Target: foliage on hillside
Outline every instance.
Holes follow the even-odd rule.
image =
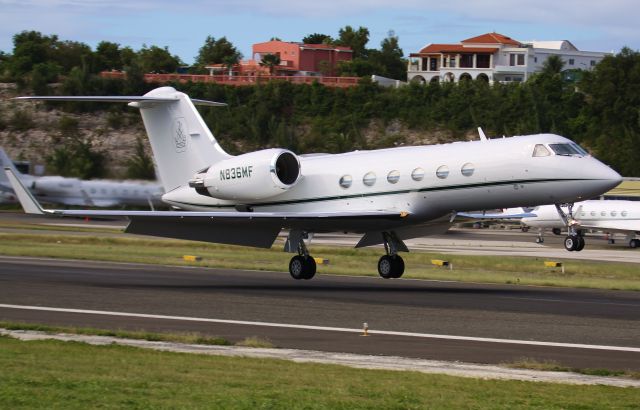
[[[384,147],[411,142],[405,134],[409,132],[422,135],[445,134],[458,139],[470,134],[480,125],[489,136],[514,135],[545,132],[561,134],[578,142],[625,176],[640,176],[640,63],[640,53],[625,48],[619,54],[607,57],[591,72],[586,72],[576,84],[563,79],[561,64],[548,64],[544,71],[523,83],[491,84],[481,81],[421,85],[413,84],[397,89],[384,89],[364,78],[357,87],[343,89],[325,87],[319,84],[299,85],[277,81],[250,87],[235,87],[201,83],[171,84],[195,98],[227,102],[228,108],[206,108],[201,112],[214,133],[232,153],[272,146],[283,146],[299,153],[316,152],[333,152]],[[47,37],[31,31],[15,36],[30,46],[16,44],[13,55],[0,54],[0,72],[9,77],[20,67],[31,70],[25,76],[37,93],[54,91],[47,84],[46,69],[63,61],[55,53],[64,51],[66,65],[64,80],[56,92],[77,95],[139,95],[159,85],[144,83],[142,76],[146,66],[128,53],[127,48],[112,47],[103,42],[93,57],[83,57],[86,48],[71,42],[60,43],[55,36]],[[340,31],[337,41],[324,34],[313,34],[311,39],[348,45],[358,50],[358,58],[383,53],[366,49],[368,31],[361,27],[357,30],[348,27]],[[94,75],[96,66],[104,67],[117,58],[130,64],[126,81],[103,79]],[[0,127],[30,127],[29,117],[17,112],[12,115],[0,115]],[[71,111],[88,111],[107,108],[101,104],[69,104],[63,107]],[[49,53],[48,45],[55,44],[51,56],[41,59],[24,49],[39,45]],[[391,34],[383,43],[390,55],[398,52],[395,36]],[[144,50],[170,55],[169,50],[150,46]],[[400,124],[401,131],[389,134],[384,131],[394,124]],[[126,106],[110,108],[115,118]],[[372,127],[380,129],[373,138],[370,132]],[[215,39],[208,39],[215,49]]]

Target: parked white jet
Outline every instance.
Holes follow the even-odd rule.
[[[44,202],[59,204],[80,206],[111,207],[121,205],[150,206],[153,210],[153,206],[162,205],[161,197],[164,192],[162,188],[158,183],[147,181],[86,180],[56,176],[46,176],[38,177],[20,173],[2,148],[0,148],[0,166],[11,168],[24,185],[28,187],[35,197]],[[12,194],[13,190],[3,172],[0,176],[0,190]]]
[[[362,237],[356,247],[384,244],[386,253],[378,262],[378,273],[385,278],[398,278],[404,273],[404,263],[398,252],[408,250],[402,240],[446,231],[458,211],[572,202],[597,196],[620,183],[620,175],[588,154],[574,143],[560,136],[545,134],[488,140],[482,133],[480,141],[353,152],[341,154],[297,155],[287,149],[268,149],[231,157],[218,144],[193,104],[216,105],[221,104],[192,99],[170,87],[160,87],[141,97],[22,97],[27,99],[128,102],[130,106],[139,108],[150,140],[160,175],[166,191],[162,199],[182,211],[149,212],[145,211],[72,211],[44,210],[20,184],[11,171],[7,173],[26,212],[62,216],[124,215],[131,219],[126,232],[140,234],[269,248],[283,228],[290,230],[284,250],[298,254],[291,259],[288,270],[294,279],[310,279],[316,272],[315,261],[309,255],[304,239],[311,233],[339,231],[361,233]]]
[[[616,200],[590,200],[574,203],[573,218],[572,223],[579,232],[579,241],[576,248],[565,238],[565,248],[570,251],[580,251],[584,246],[584,241],[580,230],[592,229],[609,233],[616,232],[626,233],[628,243],[631,248],[640,247],[640,240],[634,237],[640,234],[640,201]],[[554,205],[546,205],[534,208],[533,212],[535,216],[521,218],[521,223],[527,226],[540,229],[537,242],[543,242],[542,233],[544,229],[551,229],[555,234],[559,234],[566,225]]]

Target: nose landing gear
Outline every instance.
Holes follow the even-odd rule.
[[[567,251],[581,251],[585,246],[585,241],[581,231],[577,228],[579,224],[573,217],[573,203],[567,204],[568,212],[564,212],[559,204],[555,205],[558,213],[568,229],[568,234],[564,241],[564,246]]]

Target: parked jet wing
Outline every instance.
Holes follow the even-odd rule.
[[[364,232],[376,229],[385,229],[385,226],[393,227],[402,226],[409,215],[405,212],[394,211],[306,212],[218,212],[182,211],[132,211],[110,210],[56,210],[44,209],[9,168],[5,168],[5,172],[20,202],[26,213],[62,217],[126,217],[131,221],[124,232],[136,234],[219,243],[270,248],[282,228],[319,232],[319,231],[341,231]]]

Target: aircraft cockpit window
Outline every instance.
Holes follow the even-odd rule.
[[[575,149],[579,152],[580,152],[582,156],[586,156],[590,155],[586,150],[579,145],[574,143],[575,144],[571,144],[574,148]]]
[[[578,150],[576,144],[558,143],[560,144],[549,144],[549,146],[553,152],[557,155],[564,156],[584,156],[584,150]]]
[[[533,156],[534,157],[539,157],[550,156],[551,154],[549,150],[542,144],[537,144],[534,149]]]
[[[350,187],[352,183],[352,176],[350,175],[345,175],[340,178],[339,183],[340,186],[345,189]]]

